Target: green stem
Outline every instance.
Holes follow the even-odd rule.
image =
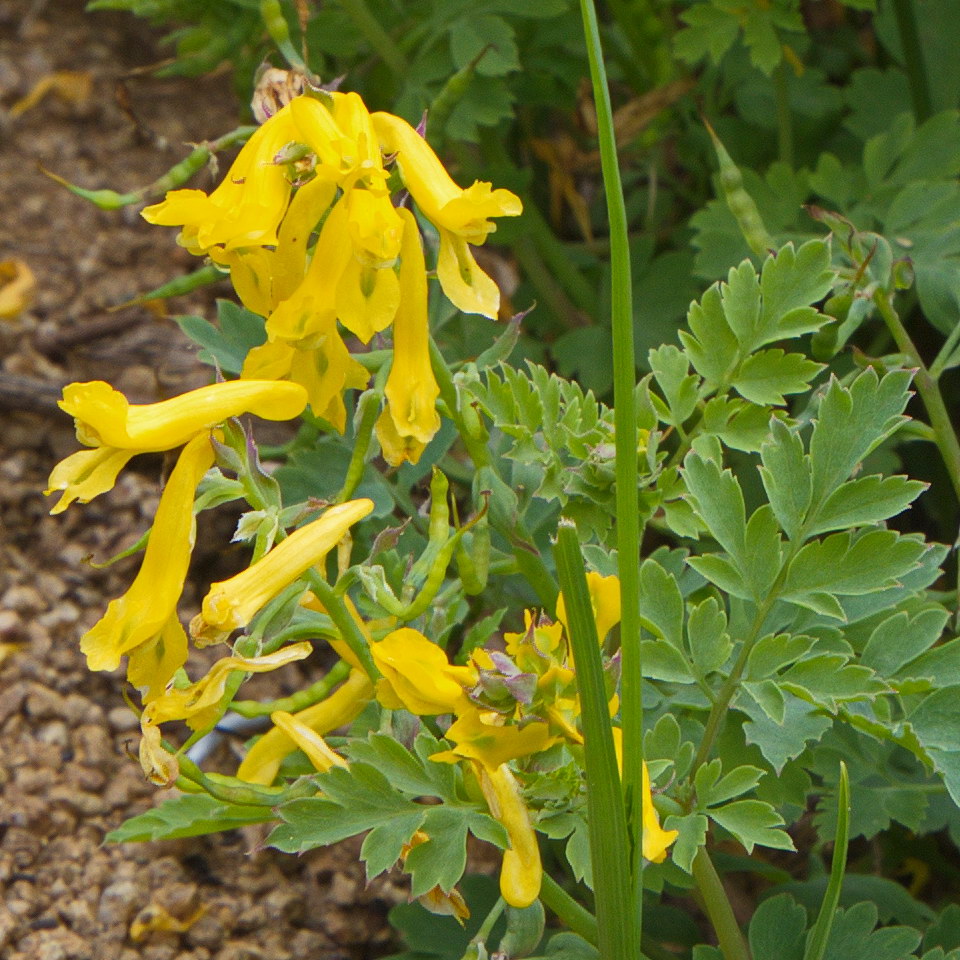
[[[913,0],[891,0],[902,48],[904,64],[908,79],[914,112],[917,122],[921,123],[932,115],[932,105],[922,46],[920,42],[915,10]]]
[[[540,898],[546,906],[572,931],[596,947],[598,941],[598,928],[596,918],[559,885],[548,873],[544,873],[541,888]]]
[[[341,5],[354,24],[367,40],[376,52],[398,78],[404,77],[407,72],[407,62],[401,50],[369,10],[365,0],[340,0]]]
[[[735,917],[727,894],[705,847],[700,847],[692,863],[692,874],[701,896],[706,912],[717,935],[721,952],[726,960],[749,960],[750,956],[747,946]]]
[[[794,144],[793,121],[789,98],[789,91],[787,79],[787,64],[785,60],[781,60],[774,73],[774,81],[777,111],[779,159],[793,169],[794,163]]]
[[[618,772],[600,646],[589,594],[581,549],[575,525],[567,519],[560,519],[555,550],[559,577],[565,603],[569,641],[575,662],[584,741],[583,749],[586,780],[587,818],[598,930],[598,946],[603,960],[635,960],[639,953],[641,917],[630,857],[624,855],[629,849],[626,810]]]
[[[631,274],[626,212],[618,164],[612,111],[593,0],[580,0],[597,114],[602,171],[609,219],[611,247],[611,306],[614,395],[617,538],[621,592],[621,647],[622,651],[621,720],[623,731],[623,783],[630,839],[632,911],[637,918],[637,937],[639,941],[642,891],[642,819],[640,812],[642,789],[642,739],[643,735],[642,668],[640,655],[639,586],[640,532],[638,490],[637,416],[635,394],[636,373]]]
[[[485,944],[486,940],[490,936],[497,921],[500,917],[506,907],[506,903],[502,896],[499,897],[494,905],[471,940],[471,944]]]
[[[323,578],[316,570],[309,570],[306,575],[310,588],[323,606],[345,641],[359,660],[364,670],[372,681],[379,679],[380,674],[373,660],[365,637],[339,594]]]
[[[960,500],[960,445],[937,381],[930,373],[892,304],[891,297],[885,291],[877,290],[873,299],[899,350],[917,371],[914,381],[924,403],[946,469],[958,500]]]

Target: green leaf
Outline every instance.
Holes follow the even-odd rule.
[[[795,250],[792,244],[788,244],[766,260],[761,275],[761,288],[763,303],[756,346],[786,337],[794,337],[815,331],[829,319],[809,305],[821,300],[829,293],[834,281],[834,272],[831,267],[831,251],[829,242],[821,240],[810,240]]]
[[[766,771],[751,765],[741,765],[720,778],[722,762],[719,758],[701,766],[697,771],[695,777],[695,789],[699,808],[710,807],[724,802],[752,790],[764,775]]]
[[[876,929],[878,914],[876,904],[867,901],[845,910],[838,910],[827,944],[824,960],[902,960],[918,946],[921,938],[919,931],[906,927],[887,927]]]
[[[641,642],[641,660],[644,677],[655,680],[686,683],[695,679],[690,666],[680,650],[664,640],[644,638]]]
[[[769,679],[758,681],[742,681],[742,688],[746,691],[769,718],[778,725],[782,725],[785,719],[786,709],[786,703],[783,691],[774,681]]]
[[[675,578],[654,560],[646,559],[640,567],[640,613],[644,626],[660,638],[666,641],[679,651],[683,649],[683,619],[684,611],[683,600]]]
[[[750,922],[748,937],[752,960],[803,960],[807,918],[806,910],[787,894],[779,894],[764,901],[757,907]]]
[[[477,73],[486,76],[501,76],[521,68],[514,29],[501,17],[489,13],[459,18],[450,32],[450,46],[454,64],[457,70],[467,67],[479,56],[475,69]]]
[[[140,842],[191,837],[233,829],[251,824],[267,822],[278,819],[270,808],[236,805],[222,802],[204,794],[184,794],[166,800],[157,807],[129,819],[106,835],[105,841],[113,843],[128,842]]]
[[[689,372],[689,360],[675,345],[664,345],[649,352],[648,362],[656,380],[662,391],[667,404],[668,416],[665,421],[676,426],[682,425],[694,412],[698,399],[699,378]]]
[[[810,542],[799,551],[789,566],[782,597],[791,602],[806,605],[806,600],[819,594],[840,595],[855,595],[876,592],[896,584],[898,579],[916,567],[927,547],[921,539],[911,536],[901,536],[893,531],[871,530],[856,538],[848,532],[834,534],[822,540]]]
[[[743,557],[739,565],[746,585],[756,600],[761,601],[766,598],[780,573],[783,562],[781,537],[773,511],[769,505],[762,505],[752,514],[746,528]]]
[[[670,852],[672,861],[688,874],[692,872],[692,863],[698,849],[705,845],[708,826],[708,818],[700,813],[693,813],[682,816],[670,815],[665,818],[663,825],[665,830],[678,830],[678,836]]]
[[[429,838],[426,842],[416,845],[407,856],[404,869],[411,874],[411,896],[416,897],[426,893],[434,887],[439,886],[448,893],[462,877],[466,864],[466,845],[468,826],[461,810],[443,806],[428,807],[421,828]]]
[[[927,755],[942,778],[955,803],[960,804],[960,685],[940,689],[927,696],[908,716],[908,722]]]
[[[890,676],[906,664],[914,660],[932,646],[940,637],[949,617],[949,612],[940,606],[920,611],[914,617],[905,611],[895,613],[878,625],[871,634],[861,655],[860,662],[873,669],[882,676]]]
[[[755,845],[770,847],[775,849],[794,850],[794,845],[788,834],[782,829],[784,822],[782,818],[770,804],[759,800],[738,800],[718,808],[712,808],[707,811],[710,818],[736,837],[751,854]]]
[[[743,559],[746,530],[745,511],[743,494],[736,478],[730,470],[722,470],[718,464],[691,452],[684,461],[683,477],[689,492],[687,497],[711,534],[736,563]]]
[[[681,13],[681,19],[687,26],[674,36],[674,50],[677,57],[688,64],[694,65],[708,55],[715,65],[733,45],[738,37],[740,26],[737,18],[730,13],[707,3],[699,3]]]
[[[887,685],[876,679],[872,669],[861,665],[848,663],[845,654],[825,654],[804,659],[790,667],[778,680],[781,687],[810,702],[823,707],[832,713],[836,712],[838,702],[854,701],[876,696],[889,690]]]
[[[797,661],[811,650],[815,642],[811,637],[803,635],[770,634],[761,638],[750,651],[744,675],[747,680],[761,680],[775,674],[785,667]]]
[[[749,717],[743,728],[747,744],[757,744],[763,755],[778,773],[788,761],[798,757],[810,742],[817,742],[832,725],[832,721],[820,711],[792,694],[785,693],[785,715],[782,723],[776,723],[757,705],[741,696],[736,697],[735,706]]]
[[[690,332],[681,330],[678,334],[691,364],[710,386],[715,386],[722,382],[737,359],[739,348],[738,341],[724,314],[724,305],[719,284],[714,284],[704,294],[700,302],[691,304],[687,317]]]
[[[796,539],[811,502],[812,486],[810,458],[805,454],[802,440],[798,433],[776,419],[770,422],[770,436],[760,449],[762,463],[759,470],[769,502],[782,528],[789,539]]]
[[[225,373],[240,374],[247,353],[254,347],[266,342],[265,323],[264,318],[245,309],[230,301],[217,300],[219,329],[201,317],[193,316],[183,316],[175,318],[185,334],[202,348],[198,357],[204,362],[217,365]]]
[[[815,522],[819,511],[826,500],[853,472],[861,461],[904,422],[903,411],[910,396],[909,385],[911,376],[908,371],[892,371],[880,380],[872,366],[859,375],[847,389],[836,380],[831,380],[820,402],[817,419],[810,441],[814,511],[810,521]]]
[[[687,623],[688,644],[693,663],[698,674],[702,679],[722,667],[729,657],[733,646],[729,636],[726,631],[727,621],[725,613],[716,599],[711,596],[694,607],[690,611]]]
[[[844,482],[828,497],[817,513],[816,521],[808,531],[810,535],[880,522],[901,513],[927,488],[928,484],[901,476],[884,477],[875,475]]]
[[[809,382],[824,366],[815,362],[798,353],[787,353],[777,348],[754,353],[744,361],[736,375],[732,378],[731,385],[746,399],[755,404],[764,405],[784,405],[785,395],[805,392],[809,387]]]

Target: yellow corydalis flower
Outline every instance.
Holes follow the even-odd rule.
[[[318,772],[325,773],[334,766],[347,767],[348,763],[342,756],[331,749],[317,732],[290,713],[282,711],[276,711],[271,714],[271,719],[277,728],[281,730],[302,750]]]
[[[353,670],[341,686],[326,699],[291,715],[298,725],[305,727],[321,737],[355,719],[371,700],[373,693],[373,686],[367,676],[360,670]],[[299,747],[288,731],[276,725],[253,745],[240,765],[236,775],[238,779],[255,784],[271,785],[276,777],[283,759]]]
[[[603,576],[593,570],[586,575],[589,594],[597,630],[598,639],[602,643],[613,626],[620,622],[621,614],[621,595],[619,578],[615,576]],[[568,629],[563,593],[558,596],[556,612],[558,620]]]
[[[425,261],[416,220],[411,212],[402,208],[399,213],[403,223],[400,275],[400,302],[393,326],[394,348],[392,364],[384,392],[388,403],[377,423],[377,435],[387,462],[394,466],[406,461],[417,463],[423,450],[439,429],[441,422],[435,406],[440,391],[431,366],[429,346],[428,297]]]
[[[380,139],[381,148],[385,154],[394,154],[405,185],[424,214],[438,230],[440,239],[437,273],[445,294],[462,311],[496,318],[499,308],[499,291],[494,282],[478,266],[467,244],[480,245],[496,227],[489,218],[500,216],[518,216],[522,211],[522,203],[516,195],[505,189],[492,190],[489,183],[478,181],[468,188],[460,188],[451,178],[426,140],[404,120],[391,114],[379,112],[372,114],[373,125]]]
[[[181,453],[162,494],[139,572],[127,593],[111,602],[101,620],[82,637],[80,645],[91,671],[113,670],[119,665],[121,656],[149,644],[151,649],[131,660],[131,681],[138,687],[146,684],[154,691],[165,684],[186,659],[186,644],[180,640],[183,632],[177,619],[177,605],[183,589],[194,541],[195,529],[193,506],[196,487],[213,462],[214,455],[209,436],[202,434],[190,441]]]
[[[176,759],[165,751],[160,742],[159,724],[182,719],[194,730],[204,729],[217,721],[230,676],[235,672],[258,673],[270,671],[309,656],[313,648],[309,641],[289,645],[271,654],[258,657],[231,656],[217,661],[202,679],[182,689],[171,689],[147,704],[141,716],[142,738],[140,752],[141,765],[148,779],[161,785],[169,785],[177,774]]]
[[[491,770],[511,760],[541,752],[559,741],[559,737],[551,734],[547,723],[537,720],[530,721],[521,726],[505,723],[503,716],[492,711],[482,711],[473,705],[459,714],[458,719],[443,735],[456,745],[452,750],[439,752],[430,756],[433,761],[455,763],[464,759],[474,760]]]
[[[471,706],[463,690],[477,683],[477,672],[469,667],[451,665],[442,649],[413,628],[401,628],[390,633],[380,641],[371,645],[370,651],[375,664],[383,676],[377,687],[378,700],[389,709],[404,708],[417,715],[422,716],[459,712]]]
[[[247,412],[272,420],[291,419],[303,411],[307,401],[306,390],[297,384],[247,380],[217,383],[153,404],[130,404],[124,395],[103,381],[76,383],[64,387],[61,409],[74,417],[78,441],[96,449],[80,451],[67,457],[54,467],[48,480],[47,494],[60,491],[62,496],[50,513],[57,514],[75,500],[85,502],[113,487],[120,469],[136,454],[174,449],[229,418]]]
[[[680,833],[676,830],[664,830],[661,826],[657,812],[653,803],[652,789],[647,765],[644,760],[642,770],[642,800],[641,807],[642,829],[642,853],[645,859],[658,864],[665,860],[667,851]],[[619,770],[622,776],[623,760],[623,746],[622,729],[614,726],[612,730],[616,757]]]
[[[284,166],[275,162],[276,156],[287,143],[298,139],[299,133],[289,104],[255,131],[241,150],[221,184],[209,195],[198,189],[170,190],[162,202],[145,208],[140,215],[151,224],[183,227],[178,241],[194,254],[203,254],[218,244],[228,248],[270,245],[277,243],[277,228],[286,209],[292,187]]]
[[[492,816],[504,826],[510,842],[510,849],[504,850],[500,878],[500,891],[505,901],[513,907],[523,908],[531,905],[539,897],[543,872],[537,841],[519,785],[508,767],[504,764],[491,769],[481,764],[474,764],[474,770]]]
[[[245,571],[225,581],[214,583],[202,603],[201,613],[191,623],[191,634],[200,646],[222,640],[234,630],[249,623],[257,612],[283,589],[303,575],[308,569],[321,562],[346,534],[351,526],[369,514],[373,508],[372,500],[364,498],[329,507],[320,518],[296,530]]]

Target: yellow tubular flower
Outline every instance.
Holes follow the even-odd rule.
[[[297,747],[304,752],[317,771],[324,773],[334,766],[348,767],[347,761],[329,747],[320,735],[293,715],[282,710],[271,713],[272,722],[293,740]]]
[[[124,595],[112,601],[102,619],[84,635],[80,645],[90,670],[114,670],[119,664],[121,656],[150,641],[166,630],[169,621],[176,616],[176,609],[186,576],[195,535],[193,504],[196,487],[213,462],[214,456],[209,435],[196,436],[184,449],[162,493],[151,533],[140,569],[132,585]],[[135,672],[140,682],[150,683],[145,656],[138,659]],[[160,653],[156,669],[167,674],[170,665],[169,654]],[[181,664],[181,660],[163,680],[163,685]]]
[[[296,530],[245,571],[225,581],[214,583],[203,601],[201,612],[191,624],[191,635],[201,644],[218,641],[239,627],[245,626],[261,608],[287,586],[299,578],[311,567],[321,562],[343,537],[352,525],[368,515],[373,509],[373,501],[363,498],[330,507],[320,518]]]
[[[501,895],[508,904],[517,908],[529,907],[539,895],[542,881],[542,866],[537,841],[519,785],[507,766],[502,764],[492,770],[482,765],[474,764],[475,771],[492,816],[505,827],[512,848],[504,851],[500,879]]]
[[[417,464],[426,446],[423,442],[412,436],[401,436],[398,431],[388,403],[381,412],[375,424],[375,430],[383,457],[390,466],[397,467],[406,462]]]
[[[425,263],[416,220],[411,212],[403,208],[400,212],[404,227],[401,255],[400,280],[401,298],[393,329],[394,343],[393,361],[384,392],[389,404],[390,415],[399,437],[412,437],[421,445],[427,444],[439,430],[440,419],[435,407],[439,389],[431,365],[429,349],[428,301]]]
[[[324,700],[292,715],[295,721],[309,729],[319,736],[323,736],[355,719],[371,700],[374,686],[362,671],[353,670],[341,686],[332,694]],[[253,745],[240,765],[236,775],[240,779],[254,784],[269,785],[273,783],[283,759],[299,747],[288,733],[276,726],[265,734]]]
[[[280,340],[266,343],[249,351],[245,360],[242,373],[242,378],[288,380],[303,387],[307,392],[309,405],[315,415],[329,421],[341,434],[345,428],[346,416],[343,394],[346,389],[363,389],[370,380],[370,373],[351,356],[337,329],[335,320],[331,319],[327,330],[299,343],[293,344]]]
[[[365,343],[394,320],[400,301],[400,285],[394,266],[400,253],[403,222],[392,204],[389,194],[354,188],[345,197],[349,217],[348,224],[352,253],[338,282],[336,292],[336,313],[342,324]]]
[[[62,512],[74,501],[85,503],[113,487],[120,470],[139,452],[135,450],[120,450],[110,447],[100,447],[92,450],[81,450],[65,458],[54,467],[49,477],[45,495],[61,491],[61,497],[50,513],[54,515]]]
[[[162,202],[145,208],[140,215],[150,223],[169,226],[183,226],[180,242],[195,254],[205,253],[218,244],[228,248],[272,245],[277,243],[277,228],[286,209],[291,190],[285,167],[274,162],[275,157],[284,145],[299,138],[289,105],[281,110],[256,130],[240,152],[223,181],[209,196],[201,190],[189,189],[169,191]]]
[[[437,228],[440,234],[440,249],[438,261],[438,277],[448,298],[461,310],[495,318],[499,307],[499,292],[493,282],[477,265],[466,244],[481,245],[496,228],[489,218],[496,216],[518,216],[522,211],[522,204],[516,195],[505,189],[492,190],[490,184],[478,181],[466,189],[459,188],[449,176],[439,159],[424,139],[405,120],[387,113],[373,113],[372,120],[384,154],[394,154],[405,185],[424,214]]]
[[[603,576],[591,570],[587,575],[588,589],[597,630],[598,638],[602,643],[613,626],[620,622],[621,612],[620,582],[617,576]],[[562,593],[558,597],[556,610],[558,619],[567,627],[564,599]]]
[[[677,839],[678,830],[665,830],[661,827],[658,815],[653,803],[651,784],[646,762],[644,760],[642,771],[642,851],[644,858],[655,863],[664,862],[668,848]],[[612,730],[618,769],[622,775],[623,762],[622,729],[614,726]]]
[[[309,267],[301,282],[288,298],[281,302],[267,320],[266,331],[270,340],[299,341],[317,333],[335,329],[336,313],[335,292],[341,276],[351,257],[351,240],[349,234],[349,209],[342,197],[332,208],[320,232]]]
[[[249,658],[234,656],[218,660],[202,679],[183,689],[172,689],[147,704],[141,716],[141,728],[140,763],[147,779],[159,785],[170,786],[176,778],[179,771],[177,760],[162,747],[159,727],[161,723],[174,720],[185,720],[192,729],[202,729],[217,721],[228,681],[233,671],[266,672],[311,655],[312,646],[308,641],[290,645],[266,656]]]
[[[153,639],[141,644],[128,653],[127,681],[140,691],[142,703],[146,704],[162,695],[171,679],[186,662],[188,657],[188,639],[175,610],[165,625]]]
[[[559,741],[559,737],[551,735],[547,724],[541,721],[531,721],[522,727],[502,723],[502,718],[493,713],[483,713],[475,707],[471,706],[459,715],[458,720],[445,732],[445,738],[457,744],[453,750],[433,754],[431,759],[440,762],[455,762],[467,758],[478,761],[486,768],[491,770],[511,760],[543,751]]]
[[[665,830],[661,827],[658,815],[653,803],[651,785],[647,766],[644,761],[642,773],[642,826],[643,830],[642,851],[644,858],[655,863],[663,862],[666,857],[667,849],[676,839],[678,835],[678,830]]]
[[[375,665],[383,675],[383,680],[378,683],[378,698],[390,709],[404,708],[419,716],[453,713],[470,707],[463,688],[476,685],[477,672],[469,667],[451,665],[442,649],[412,628],[402,628],[392,632],[370,648]]]
[[[271,420],[294,419],[304,408],[307,400],[305,391],[296,385],[265,381],[241,380],[215,383],[157,403],[138,405],[129,403],[124,395],[102,381],[71,384],[64,388],[64,398],[58,405],[75,419],[78,439],[85,444],[146,452],[172,449],[185,443],[199,433],[216,425],[231,417],[247,412]]]
[[[146,706],[141,717],[142,726],[155,725],[174,720],[185,720],[192,729],[202,729],[217,720],[217,711],[231,674],[237,671],[256,673],[268,672],[307,657],[313,652],[312,643],[304,641],[283,647],[271,654],[255,657],[231,656],[217,660],[203,678],[185,688],[169,690]]]

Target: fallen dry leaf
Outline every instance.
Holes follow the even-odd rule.
[[[42,77],[25,97],[13,104],[9,112],[12,118],[18,117],[38,104],[47,94],[52,92],[63,101],[74,104],[84,104],[92,97],[93,77],[88,71],[58,71]]]
[[[36,286],[36,281],[33,273],[24,261],[18,259],[0,260],[0,320],[15,320],[31,304]]]

